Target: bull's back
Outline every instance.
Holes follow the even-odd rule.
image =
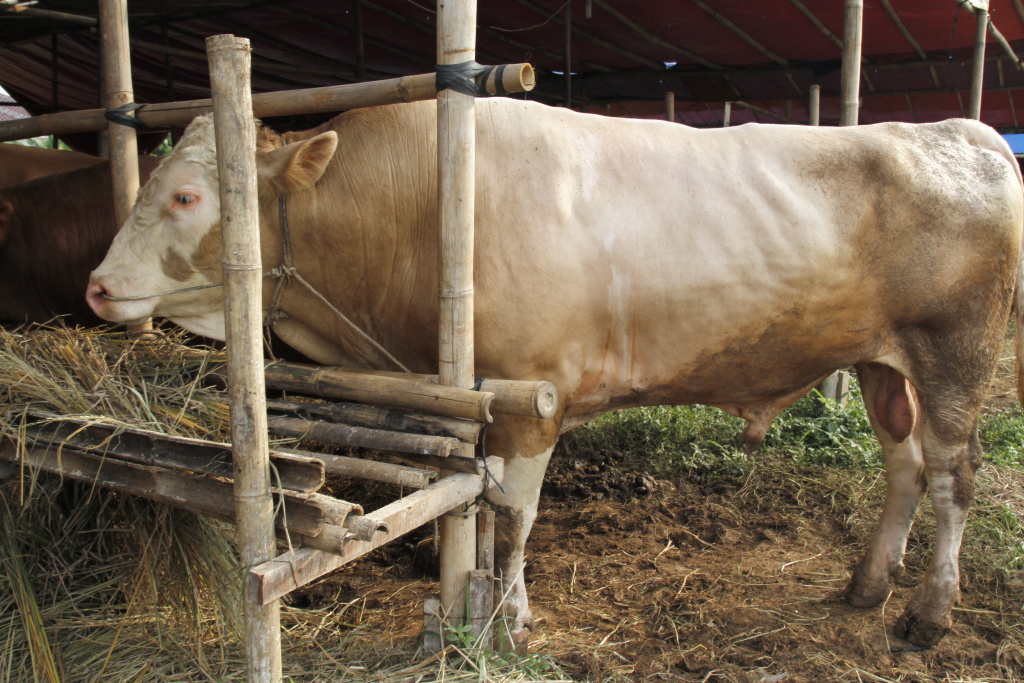
[[[739,385],[752,396],[798,388],[836,366],[890,352],[892,328],[941,304],[964,274],[1015,255],[1019,242],[1021,193],[1012,169],[999,154],[976,143],[988,128],[962,121],[928,126],[883,125],[840,130],[781,126],[744,126],[726,130],[700,131],[666,123],[609,119],[505,101],[481,112],[478,121],[478,329],[495,315],[495,329],[527,324],[537,337],[519,345],[528,359],[555,345],[566,351],[560,370],[569,378],[580,377],[575,400],[646,402],[722,402]],[[513,298],[495,296],[509,287],[485,274],[510,254],[521,255]]]

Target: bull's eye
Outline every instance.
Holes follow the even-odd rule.
[[[183,193],[179,193],[175,195],[175,203],[186,206],[194,203],[198,198],[196,195],[192,194]]]

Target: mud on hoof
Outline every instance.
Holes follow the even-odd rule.
[[[892,582],[902,576],[905,567],[901,564],[895,564],[884,578],[871,578],[863,567],[863,560],[852,568],[851,580],[841,595],[842,599],[853,607],[862,608],[869,608],[877,605],[887,598],[891,590]]]
[[[935,645],[952,629],[952,617],[948,614],[937,621],[926,616],[915,610],[913,601],[898,619],[894,628],[894,632],[898,637],[908,641],[914,645],[922,647],[931,647]]]

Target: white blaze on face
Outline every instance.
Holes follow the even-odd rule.
[[[220,281],[220,239],[206,239],[220,222],[220,210],[217,166],[212,116],[206,115],[193,120],[180,142],[154,173],[143,189],[128,219],[115,238],[104,260],[93,273],[87,293],[88,303],[99,316],[115,322],[135,322],[155,315],[167,317],[193,332],[220,339],[224,337],[223,294],[219,288],[165,295],[161,293]],[[148,297],[122,302],[119,297]]]

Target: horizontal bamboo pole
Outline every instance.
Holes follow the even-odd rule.
[[[60,475],[67,478],[142,497],[179,508],[206,515],[236,524],[232,483],[203,476],[188,475],[156,466],[130,463],[68,447],[27,445],[23,450],[24,459],[20,458],[18,444],[6,439],[0,443],[0,459],[6,460]],[[279,511],[276,518],[278,532],[287,529],[292,534],[316,537],[331,525],[324,510],[325,501],[332,499],[314,494],[298,494],[284,493],[284,515]],[[280,509],[281,493],[275,491],[275,509]],[[353,512],[362,512],[357,506],[352,505]]]
[[[376,375],[350,372],[336,368],[321,368],[301,364],[267,361],[265,383],[268,388],[384,406],[414,410],[490,423],[492,419],[488,408],[496,396],[490,392],[479,392],[468,389],[435,385],[403,377]]]
[[[270,117],[304,113],[336,112],[357,108],[436,99],[435,74],[430,73],[384,80],[256,94],[252,95],[253,114],[257,117]],[[41,136],[105,130],[108,125],[104,108],[49,114],[12,121],[0,122],[0,142]],[[194,117],[212,111],[212,99],[150,104],[135,112],[135,118],[148,128],[162,128],[187,125]],[[535,84],[535,75],[531,65],[524,63],[506,65],[501,83],[507,92],[515,93],[531,91]],[[489,79],[488,92],[493,95],[495,71]]]
[[[489,409],[494,413],[547,419],[554,416],[559,404],[559,394],[556,386],[550,382],[542,381],[478,378],[479,391],[495,393],[495,398]],[[438,375],[433,375],[356,369],[352,370],[345,369],[349,372],[372,375],[410,379],[431,384],[438,384]]]
[[[458,473],[440,480],[424,490],[417,491],[373,512],[373,518],[388,523],[389,531],[384,534],[378,534],[370,542],[350,540],[341,555],[323,552],[308,548],[291,551],[251,569],[250,574],[257,583],[259,600],[264,604],[312,581],[461,505],[472,501],[485,488],[494,484],[483,480],[481,475]],[[488,467],[498,482],[502,481],[504,472],[504,459],[492,455],[488,460]]]
[[[268,416],[268,427],[271,433],[281,436],[313,440],[337,445],[376,449],[385,451],[439,456],[445,458],[461,443],[458,439],[387,431],[292,417]]]
[[[452,455],[444,458],[438,456],[401,453],[390,453],[390,457],[425,466],[471,474],[479,474],[483,469],[478,459]]]
[[[317,453],[314,457],[323,461],[326,472],[333,475],[343,476],[387,483],[419,490],[428,487],[436,477],[436,473],[430,470],[383,462],[351,457]],[[285,452],[302,455],[310,452],[289,449]]]
[[[411,412],[352,403],[315,403],[267,400],[268,411],[294,414],[309,419],[319,419],[340,424],[391,431],[457,438],[462,441],[473,444],[478,443],[483,424],[473,421]]]
[[[58,421],[26,426],[26,437],[38,444],[50,443],[69,446],[148,465],[155,465],[179,471],[189,471],[229,479],[233,479],[233,465],[230,445],[167,435],[108,424],[77,420],[66,419]],[[308,493],[318,490],[324,484],[325,472],[324,463],[315,456],[275,453],[270,454],[277,473],[275,483],[284,489]]]

